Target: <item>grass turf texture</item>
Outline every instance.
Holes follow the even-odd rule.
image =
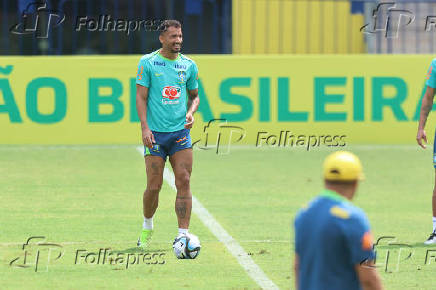
[[[0,189],[2,200],[0,204],[0,278],[3,288],[118,288],[173,289],[179,287],[203,289],[220,288],[258,288],[235,259],[193,213],[190,231],[199,236],[203,248],[197,260],[177,260],[172,252],[171,244],[178,231],[174,209],[175,192],[164,182],[160,197],[159,209],[155,217],[155,231],[149,254],[156,252],[163,255],[154,259],[165,264],[148,265],[143,262],[126,267],[126,262],[115,265],[86,264],[83,257],[75,264],[76,250],[98,253],[99,249],[109,248],[115,252],[135,255],[142,254],[135,246],[142,222],[142,192],[145,186],[145,170],[142,158],[134,146],[73,146],[69,147],[19,146],[1,146],[0,151]],[[234,149],[227,155],[215,155],[213,150],[195,151],[192,184],[193,193],[221,224],[241,245],[272,281],[281,288],[293,287],[293,275],[291,271],[291,259],[293,255],[293,234],[292,221],[299,208],[316,195],[322,189],[321,168],[323,159],[331,151],[325,150],[309,151],[289,148],[277,149]],[[362,183],[354,203],[366,211],[372,226],[374,237],[395,236],[398,243],[406,243],[412,246],[412,258],[404,260],[408,253],[404,248],[397,268],[398,247],[385,245],[378,248],[378,266],[386,289],[434,289],[434,282],[436,247],[423,247],[422,243],[431,231],[431,194],[433,183],[433,173],[430,148],[425,151],[413,146],[357,146],[348,148],[360,156],[363,163],[366,180]],[[45,236],[48,242],[62,244],[64,256],[50,263],[45,273],[43,268],[35,274],[34,267],[22,268],[8,266],[14,258],[23,256],[22,245],[29,236]],[[424,265],[427,250],[435,250],[430,264]],[[389,249],[391,257],[386,271],[384,257]]]

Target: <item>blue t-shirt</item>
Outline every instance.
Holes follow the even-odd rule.
[[[186,122],[187,102],[187,90],[193,90],[198,88],[198,69],[194,61],[180,53],[176,60],[167,59],[160,54],[160,50],[142,56],[139,62],[136,80],[136,84],[149,88],[147,107],[147,122],[150,130],[160,132],[173,132],[183,129]]]
[[[334,191],[324,190],[319,196],[310,202],[308,208],[301,210],[295,219],[295,250],[299,257],[299,272],[298,277],[299,289],[310,290],[320,289],[345,290],[361,289],[355,269],[355,265],[367,260],[373,260],[375,256],[373,249],[373,244],[368,221],[363,211],[352,204]]]
[[[436,59],[433,59],[427,74],[426,83],[426,85],[432,88],[436,88]]]

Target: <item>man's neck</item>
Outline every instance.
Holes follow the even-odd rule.
[[[326,184],[325,188],[328,190],[333,191],[339,195],[340,195],[351,201],[353,197],[353,193],[347,188],[344,188],[340,186],[327,186]]]
[[[173,60],[177,59],[177,58],[179,54],[178,52],[174,53],[170,51],[168,51],[162,48],[161,50],[160,48],[160,54],[164,57],[168,59]]]

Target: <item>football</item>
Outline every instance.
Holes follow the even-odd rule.
[[[188,233],[189,234],[183,234],[176,237],[173,243],[173,249],[175,256],[179,259],[194,259],[199,255],[201,247],[198,237],[192,234]]]

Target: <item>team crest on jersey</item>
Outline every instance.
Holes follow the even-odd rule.
[[[177,104],[180,102],[179,100],[181,93],[181,88],[177,86],[165,86],[162,91],[162,103],[165,104]]]
[[[179,71],[178,74],[180,82],[181,83],[187,82],[186,81],[186,72],[184,71]]]
[[[160,152],[160,148],[158,144],[154,144],[151,150],[158,153]]]

